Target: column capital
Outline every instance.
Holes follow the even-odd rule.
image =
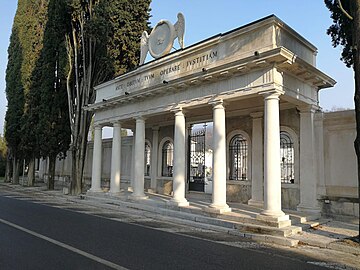
[[[224,103],[223,99],[214,99],[216,100],[212,100],[207,103],[213,106],[213,110],[218,109],[224,109]]]
[[[271,99],[279,99],[279,96],[284,94],[285,92],[285,91],[277,89],[271,89],[273,90],[268,90],[257,93],[263,96],[264,96],[265,101],[266,100]]]
[[[323,121],[324,119],[324,112],[320,110],[318,111],[316,111],[314,116],[314,120],[317,121]]]
[[[305,105],[299,106],[296,108],[300,111],[300,115],[302,113],[315,113],[318,109],[319,111],[319,106],[318,106],[311,104],[307,104]]]
[[[174,116],[180,115],[184,115],[182,107],[176,107],[170,110],[170,111],[174,113],[176,115]]]
[[[254,113],[250,113],[250,116],[255,119],[262,118],[263,118],[264,114],[263,112],[252,112]]]
[[[159,126],[154,126],[152,127],[153,133],[155,131],[159,131],[160,127],[159,129]]]
[[[110,122],[112,123],[113,127],[117,127],[121,126],[121,122],[118,120]]]
[[[137,116],[133,118],[137,121],[135,122],[140,121],[144,121],[147,119],[145,117],[141,116]]]

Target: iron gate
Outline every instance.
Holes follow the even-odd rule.
[[[189,190],[194,191],[199,191],[204,192],[205,180],[205,139],[206,129],[205,125],[203,129],[194,131],[190,128],[189,132],[188,141],[188,174]]]

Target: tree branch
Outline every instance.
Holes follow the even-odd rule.
[[[340,10],[344,13],[345,16],[351,20],[353,20],[353,17],[348,13],[347,12],[342,6],[341,1],[342,0],[337,0]]]

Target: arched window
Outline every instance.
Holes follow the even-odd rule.
[[[281,166],[281,182],[284,183],[294,183],[295,174],[294,165],[294,143],[289,133],[285,131],[281,131],[280,134],[280,154],[281,162],[280,160]]]
[[[169,141],[166,141],[163,146],[162,149],[162,176],[166,176],[171,177],[173,176],[173,143]]]
[[[248,170],[247,166],[248,162],[248,142],[243,135],[239,134],[237,134],[231,138],[229,145],[229,162],[230,168],[229,179],[232,180],[247,180],[248,176],[247,172]]]
[[[149,143],[146,142],[145,145],[145,155],[144,160],[145,162],[144,166],[145,166],[144,170],[144,174],[145,176],[149,176],[150,174],[150,162],[151,148],[149,144]]]

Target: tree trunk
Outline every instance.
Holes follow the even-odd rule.
[[[354,142],[355,151],[357,156],[358,182],[358,203],[360,206],[360,145],[360,0],[353,0],[351,10],[352,8],[352,14],[353,18],[352,22],[353,42],[353,51],[354,61],[355,91],[354,100],[355,106],[356,124],[357,134],[356,138]],[[358,238],[360,238],[360,221],[359,224],[359,233]],[[359,209],[359,222],[360,220],[360,207]]]
[[[50,156],[49,159],[49,164],[48,181],[48,190],[54,190],[55,178],[55,170],[56,160],[56,156]]]
[[[71,186],[70,193],[73,195],[77,195],[81,193],[82,185],[82,179],[81,168],[79,165],[80,154],[78,150],[79,149],[73,149],[72,154],[72,173]]]
[[[34,157],[30,159],[29,163],[28,167],[29,166],[27,177],[27,180],[28,186],[34,186],[35,178],[35,159]]]
[[[12,166],[11,161],[9,157],[7,157],[6,164],[5,180],[5,183],[10,183],[11,181],[12,170]]]
[[[14,155],[13,164],[13,173],[12,184],[14,184],[18,185],[19,183],[20,164],[20,160],[15,156]]]

